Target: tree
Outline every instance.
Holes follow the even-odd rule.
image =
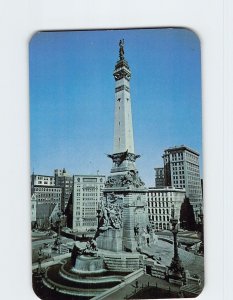
[[[192,231],[196,230],[196,223],[194,214],[193,207],[190,203],[190,201],[188,197],[185,197],[185,198],[181,206],[180,215],[180,227],[187,230]]]

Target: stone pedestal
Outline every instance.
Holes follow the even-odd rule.
[[[123,249],[124,251],[128,251],[135,252],[137,247],[137,242],[135,238],[134,226],[135,227],[136,226],[135,221],[135,212],[137,195],[129,193],[124,197],[123,222],[123,238],[122,243],[123,241]]]
[[[100,250],[100,254],[104,257],[104,262],[107,269],[107,270],[115,272],[131,272],[137,270],[141,267],[140,264],[140,259],[141,255],[140,254],[136,252],[132,253],[126,252],[113,252],[102,250]]]
[[[72,272],[80,274],[87,274],[103,273],[104,270],[105,272],[104,266],[104,262],[102,257],[94,257],[83,255],[76,257],[75,266],[72,268]]]
[[[101,233],[100,234],[97,238],[96,240],[97,244],[97,246],[99,249],[110,250],[108,251],[118,252],[123,250],[122,247],[122,230],[118,229],[113,229],[109,228],[109,229]]]

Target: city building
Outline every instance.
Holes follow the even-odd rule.
[[[62,189],[61,187],[51,186],[34,185],[33,188],[33,194],[35,195],[37,204],[42,203],[53,204],[57,204],[60,211],[61,209],[61,205]]]
[[[73,197],[72,201],[73,213],[73,230],[86,230],[97,227],[97,213],[96,211],[99,206],[102,196],[102,190],[104,187],[105,180],[105,176],[101,175],[73,175]]]
[[[149,219],[151,224],[154,229],[159,230],[170,229],[171,224],[170,221],[172,213],[172,209],[174,209],[174,215],[179,221],[180,215],[180,209],[185,197],[185,189],[180,189],[172,187],[168,187],[160,188],[150,187],[147,193],[148,207],[148,211]]]
[[[159,168],[154,168],[155,172],[155,187],[158,188],[163,188],[164,186],[164,168],[162,167],[157,167]]]
[[[186,196],[190,199],[190,203],[192,204],[196,220],[198,219],[198,215],[202,206],[202,200],[203,202],[201,183],[199,165],[199,153],[187,147],[182,145],[183,146],[169,148],[165,150],[163,155],[164,165],[164,182],[165,186],[171,186],[177,188],[184,188],[186,191]]]
[[[33,189],[33,186],[37,185],[38,186],[54,186],[55,184],[55,178],[54,176],[42,175],[35,175],[34,172],[31,176],[31,185]]]
[[[31,195],[35,194],[35,196],[39,203],[43,202],[46,203],[53,203],[58,204],[58,208],[62,211],[64,211],[68,202],[71,193],[73,188],[73,176],[69,175],[64,168],[62,169],[54,169],[54,176],[44,175],[37,175],[33,173],[31,176]]]
[[[55,185],[62,188],[61,206],[61,210],[64,211],[65,211],[67,205],[71,194],[73,189],[73,176],[66,172],[65,168],[61,169],[55,169],[54,171]]]

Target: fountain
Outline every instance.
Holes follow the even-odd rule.
[[[98,251],[95,240],[87,241],[85,248],[81,248],[75,244],[72,251],[70,259],[66,260],[60,265],[54,265],[48,268],[42,279],[42,281],[47,290],[45,290],[45,296],[52,293],[62,294],[68,296],[74,296],[78,299],[89,299],[122,282],[123,278],[130,272],[114,272],[107,270],[104,262],[104,258],[100,255],[98,255]]]
[[[84,274],[89,275],[89,276],[93,274],[103,273],[107,270],[104,267],[104,262],[103,257],[97,255],[98,250],[96,244],[96,242],[93,238],[91,241],[86,243],[86,248],[82,249],[74,245],[72,252],[71,259],[72,267],[71,271],[77,274]]]
[[[104,268],[104,263],[103,258],[99,257],[95,258],[91,257],[87,257],[83,255],[81,255],[81,256],[77,258],[75,265],[72,269],[73,272],[79,274],[89,274],[102,273],[106,271]]]

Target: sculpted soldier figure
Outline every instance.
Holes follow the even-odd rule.
[[[120,49],[119,50],[119,56],[121,60],[124,59],[124,39],[122,39],[121,41],[120,39],[119,45]]]

